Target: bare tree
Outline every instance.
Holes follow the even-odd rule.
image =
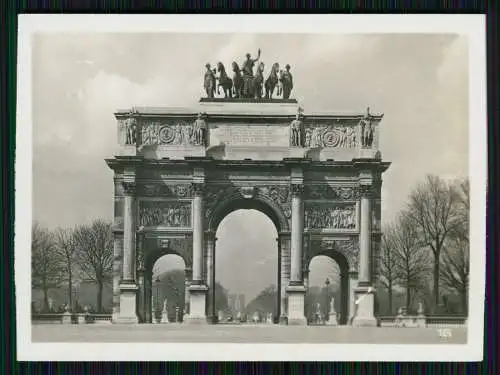
[[[454,205],[456,197],[448,183],[436,176],[427,176],[426,181],[415,189],[410,195],[409,210],[409,216],[418,230],[418,235],[422,240],[424,245],[431,249],[433,256],[433,284],[434,310],[439,304],[439,287],[441,258],[441,254],[446,241],[454,227],[456,220],[454,210]]]
[[[430,255],[428,250],[420,239],[418,230],[406,212],[399,217],[398,222],[391,236],[391,242],[394,249],[394,254],[396,265],[396,276],[401,286],[406,290],[406,308],[409,309],[412,303],[413,294],[424,288],[427,282],[427,276],[431,267]]]
[[[65,271],[66,280],[68,284],[68,301],[69,307],[73,308],[73,291],[74,271],[76,260],[76,244],[73,235],[73,229],[65,228],[57,228],[54,233],[55,249],[64,267]]]
[[[112,276],[113,254],[112,224],[101,220],[96,220],[90,225],[83,225],[76,228],[74,232],[74,239],[77,249],[76,256],[77,262],[83,275],[89,280],[94,281],[97,285],[97,298],[96,302],[97,312],[102,312],[102,295],[104,284],[110,281]]]
[[[393,306],[393,290],[399,283],[398,275],[396,250],[397,242],[397,230],[392,224],[384,230],[384,234],[382,238],[379,276],[379,280],[382,285],[388,292],[388,315],[392,314]]]
[[[452,186],[456,197],[455,201],[457,221],[443,250],[443,255],[441,261],[441,282],[444,287],[452,292],[459,293],[461,300],[461,305],[463,313],[467,314],[468,308],[468,289],[470,266],[470,256],[469,251],[470,247],[469,238],[469,217],[470,211],[469,180],[458,181]]]
[[[49,298],[48,296],[49,290],[57,287],[61,284],[63,277],[63,270],[60,258],[55,250],[55,244],[53,235],[48,229],[41,227],[38,223],[34,223],[32,230],[32,273],[31,277],[33,289],[38,289],[43,291],[44,300],[44,304],[43,308],[45,311],[49,309]]]

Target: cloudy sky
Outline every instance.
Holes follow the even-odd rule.
[[[384,222],[390,221],[403,206],[410,189],[428,173],[450,177],[467,175],[468,166],[468,90],[467,39],[450,34],[378,34],[367,35],[303,34],[129,34],[76,33],[72,34],[37,34],[33,40],[33,180],[34,218],[50,228],[86,223],[96,218],[112,219],[113,207],[112,173],[103,160],[113,155],[117,140],[114,114],[115,109],[136,106],[189,106],[196,103],[203,92],[202,82],[205,63],[242,61],[246,52],[254,54],[261,48],[263,61],[269,66],[274,62],[291,65],[294,76],[294,96],[307,111],[364,111],[368,105],[374,113],[385,113],[381,126],[380,145],[383,158],[393,163],[384,176],[382,212]],[[275,280],[277,256],[275,246],[276,232],[266,217],[258,213],[236,212],[226,218],[218,229],[217,278],[237,291],[252,295]],[[311,277],[314,284],[323,282],[332,265],[317,266]]]

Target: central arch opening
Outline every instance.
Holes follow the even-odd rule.
[[[279,301],[279,271],[278,246],[277,242],[278,232],[275,222],[261,208],[257,209],[239,205],[236,209],[224,212],[223,218],[218,225],[216,232],[215,261],[214,274],[217,288],[222,289],[226,299],[216,296],[213,304],[217,323],[275,323],[278,317]]]

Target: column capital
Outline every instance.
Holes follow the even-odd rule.
[[[125,195],[134,196],[136,192],[136,183],[133,181],[122,181],[122,185],[123,189]]]
[[[206,187],[204,183],[198,182],[193,182],[191,184],[194,196],[198,197],[202,197],[203,196],[206,189]]]
[[[291,188],[291,192],[293,197],[302,197],[302,196],[304,192],[304,186],[303,184],[299,184],[293,183],[290,188]]]
[[[374,186],[371,184],[361,184],[359,187],[359,192],[361,197],[370,198],[372,198],[373,197],[375,193]]]
[[[215,231],[205,231],[205,236],[206,240],[216,241],[217,239]]]

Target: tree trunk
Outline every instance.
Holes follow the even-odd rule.
[[[45,284],[43,287],[44,301],[44,306],[43,310],[46,312],[50,311],[49,310],[48,293],[48,288]]]
[[[408,285],[406,288],[406,309],[408,314],[410,307],[410,299],[411,295],[410,294],[410,289],[411,289]]]
[[[468,317],[468,294],[466,289],[464,289],[461,294],[461,299],[462,311],[464,315]]]
[[[68,270],[68,306],[72,311],[73,307],[73,301],[72,284],[72,274],[71,270]]]
[[[98,287],[97,294],[97,302],[96,300],[97,313],[101,313],[102,309],[102,298],[103,286],[103,282],[99,280],[98,282],[97,280],[97,289]]]
[[[437,312],[440,304],[439,285],[439,274],[440,270],[439,257],[437,252],[435,259],[434,260],[434,265],[433,286],[434,306],[434,310],[435,314]]]
[[[388,315],[392,315],[393,309],[393,294],[392,287],[391,285],[388,289]]]

